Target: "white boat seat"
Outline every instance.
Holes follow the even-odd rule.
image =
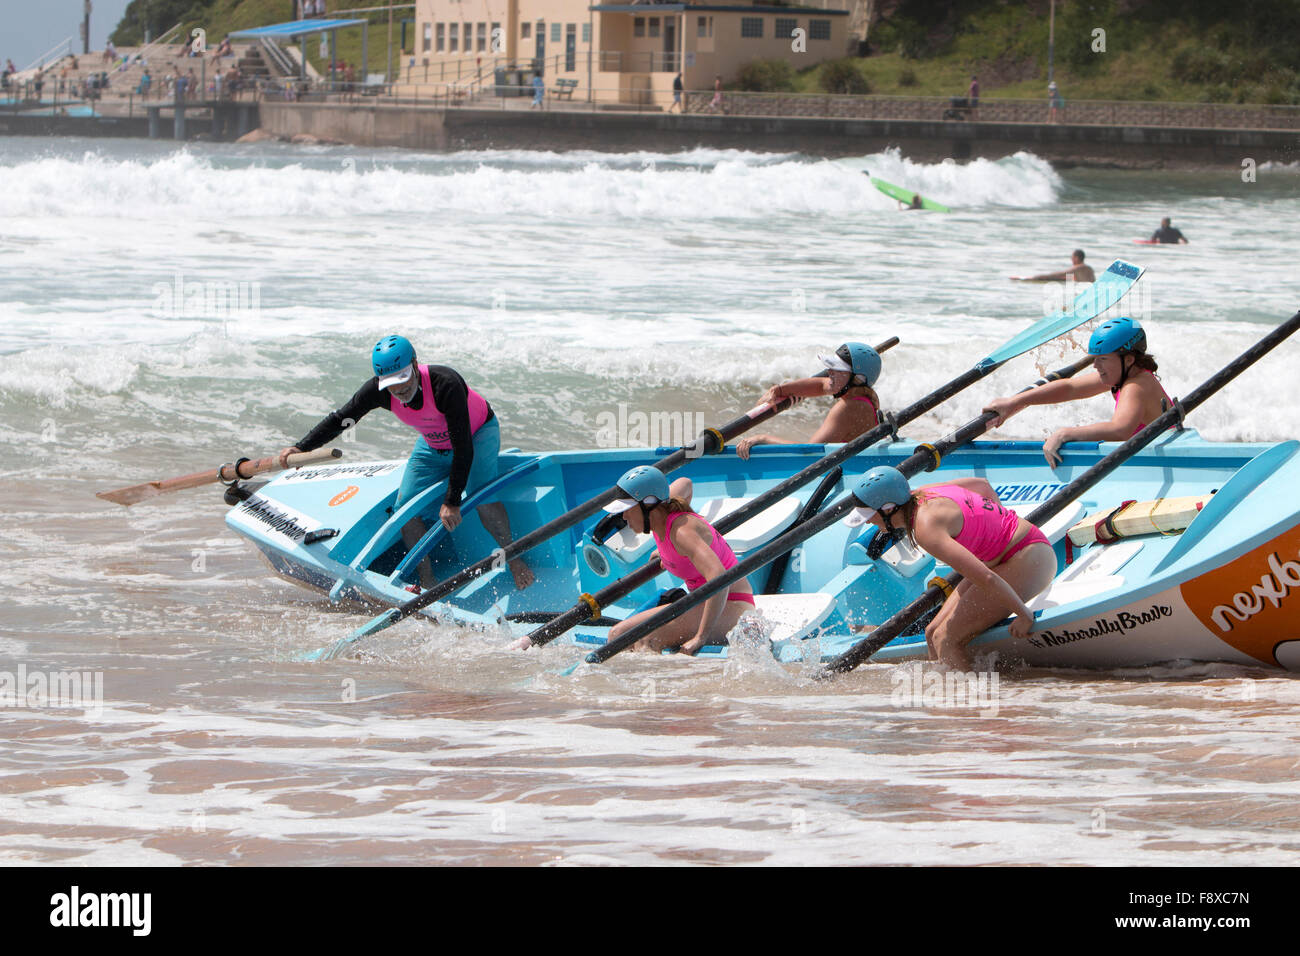
[[[796,496],[787,496],[752,517],[723,537],[737,554],[756,550],[772,540],[791,526],[799,514],[802,504]],[[697,512],[714,526],[728,514],[747,504],[752,498],[717,498],[703,503]]]
[[[829,617],[836,607],[835,599],[829,594],[816,592],[799,594],[755,595],[756,608],[761,614],[769,629],[766,635],[771,642],[787,640],[803,640],[813,636],[818,627]]]
[[[1125,577],[1118,573],[1144,546],[1143,541],[1130,540],[1103,547],[1093,547],[1056,577],[1046,589],[1026,603],[1031,610],[1043,610],[1091,598],[1122,587],[1125,583]]]

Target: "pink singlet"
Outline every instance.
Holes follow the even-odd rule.
[[[1169,408],[1173,408],[1173,402],[1160,384],[1157,377],[1157,383],[1166,402]],[[1136,435],[1150,423],[1144,422],[1140,422],[1132,434]],[[1114,399],[1117,407],[1118,403],[1119,390],[1117,387],[1112,393]],[[1148,370],[1144,369],[1140,371],[1155,377],[1153,373]],[[1176,427],[1175,425],[1170,425],[1171,428]]]
[[[671,526],[675,519],[688,515],[700,518],[712,533],[711,547],[726,571],[739,563],[734,553],[723,537],[704,519],[692,512],[673,512],[668,515],[664,538],[653,532],[661,563],[664,569],[683,580],[689,590],[695,590],[707,581],[691,560],[677,551],[671,541]],[[727,601],[741,601],[754,605],[754,599],[750,592],[730,592],[727,597]]]
[[[428,365],[418,364],[423,400],[422,407],[417,411],[403,404],[395,397],[390,397],[390,409],[401,421],[421,432],[426,442],[431,448],[444,450],[452,448],[446,416],[435,405]],[[488,416],[488,405],[485,399],[466,385],[471,434],[476,433],[486,421]]]
[[[1039,528],[1033,527],[1022,539],[1008,550],[1007,545],[1012,541],[1018,529],[1020,519],[1018,515],[1000,504],[977,493],[957,485],[941,485],[926,489],[926,496],[946,497],[959,505],[963,518],[963,530],[953,539],[984,563],[1001,557],[1002,564],[1023,548],[1034,543],[1049,543]]]

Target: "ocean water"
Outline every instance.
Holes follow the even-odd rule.
[[[958,374],[1074,293],[1062,287],[1011,283],[1007,277],[1059,270],[1079,247],[1098,271],[1119,256],[1149,269],[1123,310],[1142,317],[1167,391],[1184,394],[1296,308],[1294,251],[1300,239],[1300,168],[1265,165],[1251,184],[1238,173],[1058,171],[1029,153],[989,163],[919,165],[893,152],[847,159],[705,150],[671,154],[492,152],[441,154],[339,148],[0,138],[0,458],[8,499],[0,519],[0,672],[99,674],[102,708],[12,707],[0,716],[0,861],[11,863],[994,863],[1271,864],[1295,862],[1300,684],[1271,672],[1203,665],[1099,674],[1030,672],[1002,675],[995,710],[896,707],[894,693],[908,668],[872,665],[826,687],[754,650],[726,662],[623,658],[561,678],[573,648],[507,655],[493,636],[413,625],[368,658],[309,666],[288,658],[347,634],[361,619],[275,577],[223,523],[220,494],[206,488],[123,509],[95,499],[95,491],[269,453],[293,441],[367,378],[369,348],[382,333],[408,334],[424,360],[454,365],[498,410],[505,445],[537,450],[595,446],[602,412],[690,411],[720,423],[752,405],[767,383],[816,370],[816,354],[849,339],[901,338],[877,387],[887,407],[901,407]],[[1214,440],[1270,440],[1300,436],[1300,383],[1289,343],[1197,411],[1189,423]],[[933,439],[1077,352],[1082,332],[1017,360],[905,430]],[[401,457],[411,441],[393,419],[371,416],[342,447],[352,459]],[[951,215],[904,214],[867,182],[865,170],[952,206]],[[1019,415],[998,435],[1041,438],[1068,420],[1046,407]],[[1168,214],[1192,242],[1174,249],[1133,245]],[[811,432],[819,411],[805,404],[768,427],[791,438]]]

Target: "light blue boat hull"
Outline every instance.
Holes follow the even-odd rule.
[[[1028,641],[1013,641],[1001,626],[976,639],[972,649],[1039,666],[1100,668],[1131,667],[1181,660],[1216,661],[1300,670],[1300,595],[1300,510],[1288,490],[1300,487],[1300,443],[1230,444],[1205,442],[1189,430],[1162,437],[1084,495],[1070,520],[1103,516],[1123,501],[1217,493],[1181,536],[1152,535],[1084,548],[1069,556],[1057,528],[1058,578],[1033,606],[1042,608],[1035,633]],[[426,553],[439,580],[491,553],[497,545],[468,512],[487,500],[504,503],[516,536],[531,530],[610,487],[628,467],[655,462],[673,449],[581,450],[535,456],[503,452],[501,476],[465,502],[466,522],[449,534],[435,522],[444,487],[432,486],[396,514],[390,513],[405,464],[397,462],[328,465],[283,474],[231,509],[226,522],[256,545],[279,574],[328,594],[331,600],[393,605],[408,601],[417,558]],[[896,549],[873,561],[865,547],[874,530],[836,524],[796,548],[776,590],[779,595],[803,595],[777,609],[794,619],[770,630],[772,652],[782,661],[830,659],[919,595],[937,570],[928,555],[901,559]],[[649,543],[597,547],[582,537],[596,522],[593,518],[526,554],[539,583],[517,592],[507,568],[495,568],[428,612],[435,617],[524,634],[537,626],[539,616],[568,609],[581,593],[595,593],[644,561]],[[1049,470],[1037,442],[979,442],[953,452],[925,482],[975,475],[989,480],[1005,504],[1033,507],[1117,446],[1097,443],[1067,444],[1063,466]],[[691,461],[669,477],[691,477],[695,509],[705,511],[715,499],[750,499],[826,454],[826,445],[758,446],[747,463],[729,452]],[[758,522],[728,536],[741,557],[785,529],[819,482],[813,481]],[[837,501],[863,472],[879,464],[896,464],[914,451],[915,441],[880,444],[853,458],[826,503]],[[664,574],[603,612],[620,619],[675,580]],[[875,655],[879,662],[925,657],[923,636],[899,638]],[[412,516],[423,516],[433,531],[407,556],[399,530]],[[562,639],[586,646],[604,642],[604,628],[582,627]],[[749,578],[758,594],[769,584],[766,568]],[[304,538],[323,529],[337,533],[308,545]],[[728,649],[717,646],[703,656],[724,657]]]

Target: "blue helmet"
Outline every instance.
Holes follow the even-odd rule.
[[[377,342],[372,352],[372,364],[375,375],[379,378],[379,387],[385,388],[391,385],[402,384],[409,380],[412,366],[415,360],[415,351],[408,339],[397,335],[390,335]]]
[[[883,369],[880,355],[871,347],[859,342],[846,342],[835,351],[834,356],[820,356],[826,367],[835,370],[850,372],[850,386],[861,385],[872,387]]]
[[[666,476],[654,466],[637,466],[624,474],[617,483],[617,487],[626,492],[629,497],[616,500],[605,506],[605,510],[611,513],[620,513],[638,504],[652,507],[670,498],[670,487]]]
[[[1119,352],[1142,352],[1146,350],[1146,335],[1139,322],[1129,317],[1119,317],[1105,322],[1094,331],[1089,341],[1087,354],[1096,356]]]
[[[910,496],[911,490],[907,480],[898,469],[888,466],[877,466],[864,474],[853,487],[852,494],[859,508],[850,516],[850,523],[859,525],[870,519],[870,514],[863,511],[877,512],[887,508],[897,507],[906,502]]]
[[[848,342],[836,349],[836,355],[849,365],[852,373],[863,380],[853,384],[864,384],[871,388],[880,375],[882,368],[882,359],[873,347],[857,342]]]

